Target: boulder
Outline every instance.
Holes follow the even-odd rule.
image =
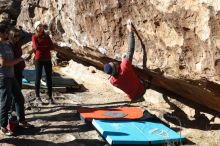
[[[140,47],[140,40],[136,38],[136,47],[133,64],[137,69],[137,73],[143,78],[147,80],[149,75],[153,77],[154,84],[169,90],[214,109],[220,111],[220,96],[219,84],[220,78],[219,74],[220,44],[220,9],[218,1],[182,0],[183,1],[163,0],[134,0],[128,1],[114,0],[99,0],[61,1],[53,0],[49,1],[45,0],[23,0],[21,4],[22,9],[17,21],[17,25],[21,26],[29,32],[33,32],[33,25],[35,21],[40,20],[47,24],[48,30],[56,43],[64,46],[65,50],[60,49],[61,53],[66,51],[66,56],[72,59],[80,59],[101,68],[103,64],[111,60],[116,60],[120,61],[121,57],[127,50],[127,36],[126,23],[128,19],[131,19],[145,46],[145,50]]]

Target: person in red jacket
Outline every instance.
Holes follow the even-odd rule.
[[[131,100],[132,101],[140,101],[140,99],[144,99],[142,97],[146,90],[144,84],[139,80],[134,71],[132,67],[132,62],[134,51],[135,46],[135,42],[133,28],[133,27],[130,21],[129,23],[128,21],[127,28],[129,32],[128,43],[128,51],[125,58],[123,58],[121,64],[120,64],[116,62],[111,62],[107,64],[104,65],[104,72],[111,75],[110,82],[112,85],[120,89],[126,93]]]
[[[32,37],[32,43],[35,55],[34,59],[35,61],[36,76],[35,89],[36,97],[36,101],[38,104],[42,104],[43,103],[40,97],[40,82],[42,75],[42,70],[44,66],[44,68],[46,75],[47,86],[48,90],[49,102],[51,104],[55,103],[52,97],[52,77],[51,79],[52,73],[52,69],[51,54],[50,52],[54,47],[53,43],[48,34],[45,33],[43,25],[40,21],[38,21],[34,23],[35,33]]]

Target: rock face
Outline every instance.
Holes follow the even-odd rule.
[[[219,0],[215,0],[210,2],[198,0],[170,0],[166,1],[160,0],[152,0],[148,1],[142,0],[123,1],[115,0],[98,0],[94,1],[90,0],[82,0],[76,1],[66,0],[62,1],[50,0],[23,0],[21,13],[18,18],[17,25],[21,25],[26,31],[33,31],[33,23],[37,20],[41,20],[48,24],[53,36],[59,39],[66,44],[71,46],[75,44],[79,46],[86,46],[92,48],[92,50],[97,51],[111,58],[119,58],[126,51],[127,45],[127,40],[126,23],[128,19],[132,20],[145,44],[147,53],[147,60],[146,64],[149,69],[158,69],[162,72],[164,76],[169,76],[173,78],[184,78],[198,80],[205,78],[212,81],[219,81],[219,69],[220,47],[220,11]],[[134,64],[142,66],[142,61],[143,53],[140,47],[138,40],[136,40],[137,44],[134,62]]]
[[[40,20],[47,24],[53,38],[63,46],[71,47],[73,52],[90,62],[100,66],[107,61],[102,59],[108,56],[108,58],[120,60],[122,55],[126,52],[127,44],[127,38],[126,23],[128,19],[131,19],[145,45],[145,51],[140,48],[140,41],[136,38],[136,49],[134,57],[133,64],[144,70],[146,66],[150,71],[155,71],[162,81],[155,81],[155,83],[184,96],[191,98],[195,95],[199,98],[203,92],[210,93],[209,97],[215,97],[214,102],[219,99],[220,92],[219,88],[220,72],[220,0],[214,0],[210,1],[204,0],[134,0],[79,0],[75,1],[71,0],[64,0],[60,1],[54,0],[22,0],[21,7],[21,12],[17,20],[17,25],[22,26],[25,31],[33,32],[33,25],[35,21]],[[187,93],[181,89],[176,89],[176,80],[180,87],[186,89]],[[191,86],[196,87],[195,94]],[[2,3],[9,3],[15,1],[6,2],[6,0]],[[206,100],[201,102],[206,105]],[[144,53],[148,53],[145,59]],[[164,82],[163,79],[171,79]],[[65,55],[70,55],[69,52]],[[0,6],[1,9],[5,7]]]
[[[9,24],[9,25],[14,23],[15,24],[16,24],[16,20],[18,16],[20,13],[20,7],[21,1],[19,0],[1,0],[0,3],[0,23],[2,23]]]

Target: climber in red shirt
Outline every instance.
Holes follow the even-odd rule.
[[[35,55],[34,60],[35,60],[36,78],[35,85],[36,101],[38,104],[42,104],[43,103],[40,97],[40,82],[42,75],[42,70],[44,66],[44,68],[46,75],[47,87],[48,89],[49,103],[52,104],[54,103],[52,96],[52,68],[51,55],[50,51],[55,48],[54,47],[53,43],[48,34],[45,33],[43,24],[39,21],[38,21],[34,23],[35,33],[32,37],[32,43]]]
[[[128,43],[128,51],[125,58],[123,58],[121,64],[120,64],[116,62],[111,62],[107,64],[104,65],[104,72],[108,74],[112,75],[110,79],[110,83],[114,86],[120,89],[125,92],[132,101],[140,101],[140,99],[143,99],[143,94],[144,94],[146,90],[144,84],[139,80],[134,71],[132,67],[132,62],[135,46],[134,32],[132,31],[134,30],[133,26],[131,22],[128,22],[127,26],[128,32],[129,30]]]

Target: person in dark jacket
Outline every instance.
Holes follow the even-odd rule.
[[[14,54],[14,58],[19,58],[23,55],[22,54],[21,44],[19,40],[20,40],[20,31],[18,29],[14,28],[13,28],[9,30],[8,39],[9,43],[11,46]],[[20,88],[21,89],[22,89],[22,85],[23,71],[25,67],[25,61],[22,61],[14,65],[15,78],[17,81]],[[10,112],[10,116],[12,116],[12,112],[15,110],[15,106],[14,101],[12,98],[12,103]]]
[[[42,104],[43,103],[40,96],[40,81],[42,77],[42,70],[44,66],[44,68],[46,75],[47,86],[48,90],[49,102],[51,104],[55,103],[52,97],[52,69],[51,54],[50,52],[54,47],[53,43],[48,34],[45,33],[44,30],[43,24],[39,21],[37,21],[34,25],[35,30],[35,34],[32,37],[32,43],[35,55],[34,59],[35,61],[36,79],[35,85],[36,101],[38,104]]]
[[[144,94],[146,90],[145,86],[139,79],[135,73],[132,67],[132,62],[135,46],[134,32],[132,31],[134,30],[133,26],[131,22],[128,22],[127,26],[128,32],[129,30],[128,41],[128,51],[125,57],[126,58],[123,58],[121,63],[120,64],[117,62],[111,62],[107,64],[104,65],[104,72],[111,75],[110,82],[112,85],[120,89],[126,93],[132,102],[133,101],[140,101],[140,99],[143,100],[143,94]]]
[[[20,58],[22,56],[22,52],[20,40],[20,31],[18,29],[14,28],[9,31],[9,42],[13,50],[14,56],[14,58]],[[19,84],[20,88],[22,88],[22,81],[23,75],[23,71],[25,67],[25,63],[26,62],[23,61],[19,62],[20,63],[14,65],[14,72],[16,73],[15,76],[15,77]]]
[[[6,32],[6,26],[4,26],[0,25],[0,128],[0,133],[6,135],[12,135],[13,133],[6,128],[8,124],[8,114],[11,106],[11,102],[13,98],[14,100],[16,109],[16,113],[19,123],[22,127],[27,128],[31,126],[33,126],[26,122],[24,108],[24,98],[20,88],[15,78],[14,67],[14,65],[19,63],[27,59],[30,55],[28,54],[24,54],[20,57],[18,58],[14,58],[14,54],[11,46],[8,42],[7,38],[8,36]]]

